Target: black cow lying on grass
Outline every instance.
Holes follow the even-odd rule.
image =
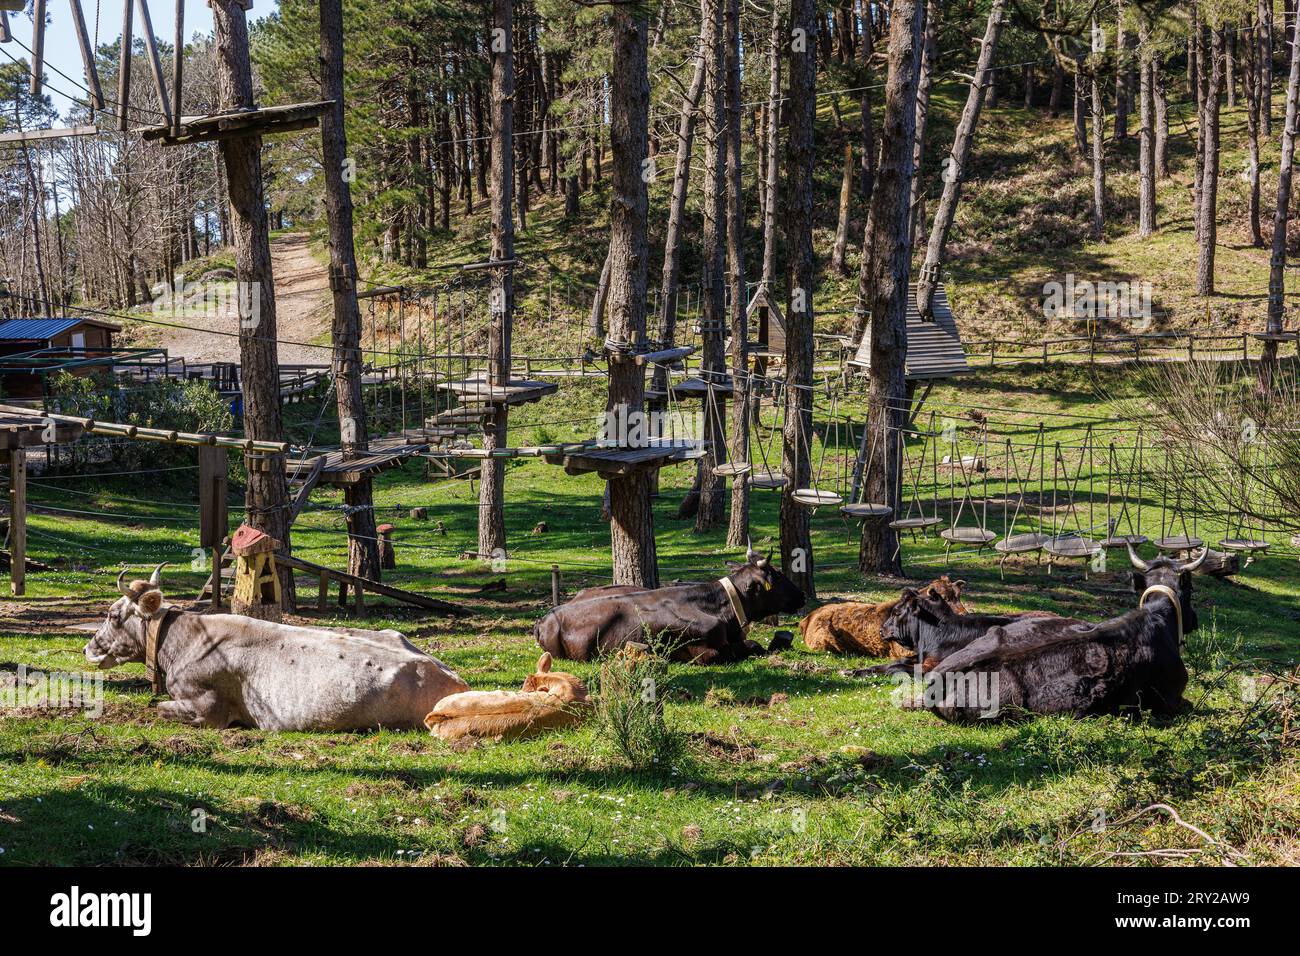
[[[1017,712],[1085,716],[1116,713],[1137,707],[1162,715],[1174,714],[1184,707],[1183,693],[1188,677],[1179,652],[1182,638],[1199,626],[1191,601],[1191,575],[1205,559],[1205,553],[1185,564],[1166,557],[1144,562],[1129,547],[1130,558],[1135,568],[1134,589],[1141,595],[1138,608],[1099,624],[1064,618],[1022,616],[994,626],[946,656],[926,673],[927,692],[920,705],[949,721],[964,721]],[[909,619],[926,618],[925,633],[942,629],[945,611],[913,591],[881,629],[885,638],[902,642],[922,630]],[[948,612],[953,623],[970,620]]]
[[[538,645],[558,658],[586,661],[615,651],[629,642],[652,642],[669,653],[673,660],[705,664],[733,662],[765,652],[761,646],[745,637],[748,622],[800,609],[806,601],[803,592],[771,564],[771,555],[760,557],[751,551],[745,564],[730,564],[731,572],[719,581],[678,585],[654,589],[619,586],[589,589],[547,613],[533,628]]]

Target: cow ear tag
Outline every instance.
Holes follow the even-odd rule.
[[[764,590],[770,591],[772,587],[772,583],[767,580],[763,580],[763,586]]]

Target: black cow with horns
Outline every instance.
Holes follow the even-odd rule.
[[[1134,589],[1140,596],[1137,608],[1099,624],[1058,617],[1022,616],[996,623],[980,635],[963,634],[964,647],[947,641],[942,659],[924,673],[925,692],[918,705],[949,721],[966,721],[1022,713],[1083,717],[1144,709],[1163,716],[1182,711],[1188,675],[1179,652],[1184,636],[1199,627],[1192,601],[1191,574],[1205,561],[1207,550],[1187,563],[1164,557],[1146,563],[1129,547]],[[897,641],[942,628],[942,621],[952,616],[948,608],[935,606],[934,599],[911,590],[881,627],[883,638]]]
[[[623,585],[588,589],[547,613],[535,626],[533,633],[539,645],[557,658],[586,661],[616,651],[629,642],[652,642],[676,660],[702,664],[727,663],[765,652],[761,646],[745,637],[750,622],[778,614],[797,611],[805,604],[805,594],[771,563],[771,552],[764,558],[750,549],[745,564],[728,563],[729,573],[717,581],[684,584],[651,589]]]

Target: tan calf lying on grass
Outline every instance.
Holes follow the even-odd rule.
[[[469,691],[445,696],[425,718],[424,725],[443,740],[453,740],[464,737],[484,737],[514,740],[538,734],[546,730],[574,726],[582,721],[589,706],[587,687],[576,675],[563,672],[551,672],[552,655],[545,653],[538,659],[537,672],[526,677],[521,691]]]
[[[899,658],[907,657],[912,652],[881,638],[881,625],[898,602],[899,597],[880,603],[848,602],[824,605],[803,618],[799,625],[804,642],[810,649],[845,655]],[[967,613],[961,601],[961,592],[967,582],[961,580],[952,581],[945,575],[918,590],[944,600],[958,613]]]

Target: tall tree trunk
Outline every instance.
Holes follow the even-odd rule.
[[[725,372],[726,281],[726,185],[725,168],[727,137],[724,97],[725,91],[725,53],[723,39],[723,0],[705,0],[706,13],[703,27],[708,65],[704,98],[705,141],[702,258],[703,305],[701,323],[701,374],[707,382],[720,386]],[[696,532],[708,531],[722,521],[725,502],[725,482],[713,473],[714,466],[723,462],[727,456],[719,395],[711,390],[703,401],[705,453],[697,462],[697,479],[700,495],[695,521]]]
[[[851,142],[845,142],[844,147],[843,169],[839,197],[837,224],[831,260],[831,271],[838,275],[848,275],[846,260],[851,200],[855,178],[854,156]]]
[[[1287,235],[1291,202],[1293,167],[1297,124],[1300,120],[1300,43],[1290,45],[1290,63],[1287,86],[1285,119],[1280,152],[1277,197],[1274,215],[1270,264],[1268,310],[1266,331],[1271,335],[1282,332],[1285,301],[1284,283],[1287,248]],[[1277,361],[1277,342],[1265,340],[1263,359],[1259,366],[1260,385],[1262,389],[1270,389]]]
[[[937,57],[937,34],[941,8],[937,0],[928,0],[923,9],[924,27],[916,100],[915,135],[913,154],[913,176],[910,193],[909,212],[909,245],[914,248],[919,228],[925,220],[925,198],[921,171],[925,148],[929,109],[930,94],[933,83],[934,64]]]
[[[733,398],[731,406],[731,458],[733,462],[749,462],[748,371],[746,277],[744,255],[744,212],[741,129],[742,113],[740,0],[728,0],[726,12],[726,110],[727,134],[726,177],[727,250],[729,264],[731,359]],[[749,528],[749,481],[745,474],[732,477],[732,496],[727,542],[732,548],[746,544]]]
[[[1128,114],[1129,94],[1128,85],[1129,73],[1128,64],[1127,35],[1123,21],[1123,0],[1116,0],[1116,54],[1115,123],[1114,136],[1116,143],[1125,143],[1128,138]]]
[[[690,178],[691,160],[702,92],[704,87],[708,57],[707,49],[702,40],[698,49],[691,83],[683,98],[678,121],[676,154],[672,191],[664,243],[664,258],[660,297],[660,314],[658,318],[658,338],[663,347],[670,347],[674,341],[678,299],[681,255],[680,242]],[[663,391],[667,376],[664,366],[658,365],[653,374],[655,391]]]
[[[1222,26],[1214,28],[1210,76],[1205,105],[1204,163],[1201,189],[1199,242],[1197,276],[1197,290],[1199,295],[1213,295],[1215,284],[1215,249],[1217,238],[1217,196],[1220,146],[1219,139],[1220,115],[1219,99],[1222,92],[1224,78],[1223,71],[1225,32]]]
[[[1092,223],[1092,239],[1099,241],[1104,237],[1105,212],[1105,166],[1104,159],[1105,121],[1100,74],[1100,59],[1095,57],[1091,69],[1090,83],[1091,89],[1092,142],[1093,212]]]
[[[641,172],[648,152],[649,90],[647,59],[648,24],[643,6],[617,5],[610,12],[613,37],[610,114],[612,162],[610,333],[619,340],[642,345],[645,337],[647,190]],[[613,582],[653,588],[659,586],[651,495],[653,476],[651,471],[642,470],[609,480]],[[626,355],[617,360],[611,355],[607,411],[642,414],[644,406],[644,370]]]
[[[770,23],[769,48],[769,74],[767,116],[767,131],[764,144],[766,151],[764,163],[764,190],[765,194],[763,236],[762,281],[769,291],[775,279],[776,215],[778,196],[779,156],[781,101],[781,30],[780,3],[774,3]]]
[[[239,335],[244,406],[244,434],[248,439],[282,441],[276,305],[260,153],[263,139],[253,134],[220,142],[227,178],[237,279],[256,297],[256,316],[241,317]],[[246,14],[239,0],[213,0],[214,33],[217,52],[218,105],[224,110],[245,109],[254,106]],[[284,457],[278,454],[262,457],[248,470],[245,500],[248,523],[281,542],[284,553],[290,552],[287,485]],[[280,568],[282,602],[287,609],[295,608],[293,575],[287,565]]]
[[[1243,52],[1241,71],[1246,107],[1249,188],[1248,215],[1252,246],[1263,249],[1264,244],[1261,227],[1261,193],[1259,151],[1259,118],[1258,109],[1260,96],[1258,59],[1259,47],[1257,40],[1258,25],[1253,22],[1253,16],[1248,16],[1240,47]]]
[[[1155,161],[1155,170],[1157,179],[1167,179],[1170,174],[1168,159],[1169,122],[1168,117],[1168,100],[1161,60],[1157,53],[1152,61],[1152,82],[1156,122],[1154,151]]]
[[[1049,117],[1054,119],[1060,117],[1061,105],[1064,97],[1065,73],[1058,59],[1055,55],[1052,59],[1052,83],[1048,106]]]
[[[491,270],[488,378],[490,386],[504,386],[509,380],[511,364],[511,337],[514,301],[513,268],[509,263],[514,257],[514,229],[512,216],[514,85],[514,0],[492,0],[492,41],[490,45],[491,83],[491,175],[492,261],[502,263]],[[478,552],[481,558],[503,557],[507,548],[504,515],[504,459],[487,458],[482,461],[479,502]],[[484,449],[507,447],[508,403],[493,404],[492,419],[484,425]]]
[[[1088,76],[1082,53],[1075,56],[1075,68],[1073,72],[1073,110],[1075,143],[1081,161],[1085,161],[1090,157],[1087,130],[1087,116],[1089,112],[1088,97],[1086,90]]]
[[[1139,64],[1140,73],[1139,88],[1140,110],[1139,177],[1140,190],[1139,201],[1139,236],[1145,238],[1151,236],[1156,228],[1155,147],[1153,79],[1152,75],[1154,68],[1148,29],[1144,21],[1139,36]]]
[[[321,117],[322,159],[326,216],[329,230],[330,282],[333,301],[332,356],[342,452],[350,458],[369,447],[368,423],[362,391],[363,355],[361,349],[362,323],[356,296],[357,269],[353,232],[353,205],[343,169],[347,155],[344,119],[344,37],[342,0],[320,0],[321,100],[334,101],[334,107]],[[370,478],[347,487],[349,572],[358,576],[378,580],[382,574]]]
[[[1273,4],[1272,0],[1259,0],[1259,32],[1260,100],[1258,110],[1260,130],[1266,139],[1272,136],[1271,110],[1272,100],[1274,36]],[[1290,19],[1286,21],[1288,31],[1290,30]]]
[[[816,279],[813,247],[814,127],[816,108],[817,6],[815,0],[791,0],[789,109],[790,114],[785,174],[789,182],[785,233],[789,246],[786,344],[782,467],[786,482],[781,495],[779,523],[782,565],[787,576],[811,598],[816,596],[808,510],[793,499],[793,491],[808,487],[811,475],[813,340],[814,319],[812,297]]]
[[[1003,23],[1004,0],[992,0],[985,33],[982,39],[975,72],[968,93],[968,97],[956,132],[952,149],[944,169],[944,186],[929,239],[925,261],[920,271],[916,295],[918,308],[923,318],[933,315],[933,298],[944,259],[947,238],[954,219],[972,143],[982,107],[984,91],[992,76],[992,61]],[[914,130],[914,120],[907,125]],[[907,185],[910,193],[910,172]],[[891,29],[891,44],[894,42]]]
[[[870,333],[870,396],[867,425],[879,465],[864,476],[867,500],[899,507],[900,467],[897,436],[906,423],[907,391],[905,378],[908,298],[911,259],[910,220],[907,199],[911,191],[915,129],[915,100],[921,32],[916,0],[894,0],[890,27],[889,62],[878,187],[873,200],[872,222],[876,233],[868,244],[874,249]],[[902,570],[897,555],[897,534],[887,520],[867,519],[862,524],[858,562],[864,573],[897,574]],[[990,15],[990,27],[1000,16],[1001,0],[995,0],[995,12]],[[989,54],[998,34],[995,28],[986,37]],[[987,70],[987,60],[982,47],[979,63]]]

